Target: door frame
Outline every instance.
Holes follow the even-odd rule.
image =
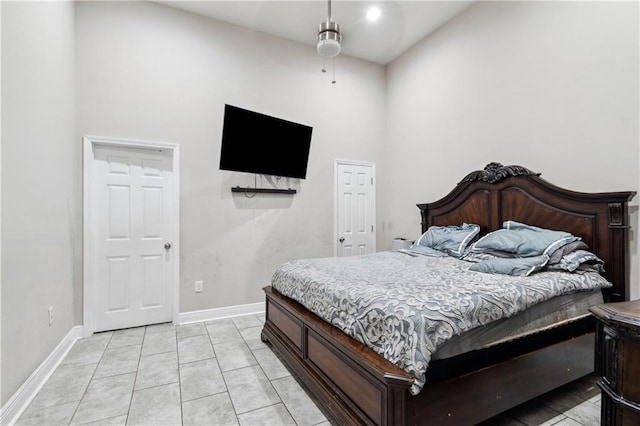
[[[374,162],[354,160],[336,159],[334,161],[334,205],[333,248],[333,255],[334,257],[338,256],[339,250],[338,231],[339,225],[338,198],[339,194],[338,181],[338,165],[352,165],[357,166],[370,167],[371,169],[373,181],[373,203],[372,222],[374,226],[373,237],[373,246],[374,252],[378,249],[376,244],[377,236],[376,209],[377,211],[376,197],[377,189],[376,166]]]
[[[173,218],[172,229],[173,233],[172,250],[173,274],[172,278],[173,296],[172,316],[174,324],[178,323],[179,307],[180,245],[180,171],[179,144],[159,142],[85,135],[83,139],[83,284],[83,336],[87,337],[93,334],[93,329],[91,307],[91,302],[93,295],[91,277],[93,276],[92,251],[93,243],[91,201],[91,195],[94,172],[94,150],[96,146],[118,147],[128,149],[161,149],[170,152],[172,157],[174,196],[172,207]]]

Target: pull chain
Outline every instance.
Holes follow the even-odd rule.
[[[334,84],[336,84],[335,73],[335,58],[332,58],[332,79],[331,83]],[[326,58],[322,57],[322,66],[321,71],[322,73],[326,73],[327,72],[325,64],[325,59]]]
[[[332,58],[332,69],[333,75],[332,84],[334,84],[336,83],[335,74],[335,58]]]

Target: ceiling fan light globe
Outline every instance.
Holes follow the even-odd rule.
[[[340,53],[341,49],[341,45],[337,40],[329,39],[325,39],[323,40],[319,40],[317,46],[317,51],[320,56],[331,58],[336,56]]]
[[[320,56],[332,58],[340,54],[342,37],[340,29],[340,25],[328,19],[327,21],[320,23],[318,29],[318,36],[317,51]]]

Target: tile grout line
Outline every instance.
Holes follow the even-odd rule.
[[[176,349],[177,371],[178,377],[178,381],[179,399],[178,403],[180,411],[180,420],[182,426],[184,423],[183,402],[182,399],[182,384],[180,364],[180,354],[179,347],[178,330],[178,326],[174,324],[175,331]]]
[[[280,402],[263,407],[248,411],[247,413],[251,412],[268,407],[272,407],[278,404],[282,404],[282,405],[296,425],[298,425],[298,423],[281,395],[273,384],[273,380],[270,379],[259,360],[255,358],[254,351],[248,344],[246,340],[242,334],[240,330],[234,322],[234,325],[240,334],[245,344],[246,344],[255,360],[256,360],[258,366],[261,370],[267,379],[278,397]],[[262,338],[260,335],[260,340],[262,343]],[[250,328],[249,326],[245,328]]]
[[[207,331],[207,335],[209,339],[209,343],[211,344],[212,350],[214,354],[214,358],[218,367],[220,371],[221,378],[224,384],[225,388],[225,392],[227,395],[231,404],[237,424],[240,425],[240,420],[233,400],[230,395],[229,388],[223,372],[221,368],[219,360],[215,350],[214,344],[210,333],[208,328],[205,323],[205,328]],[[235,323],[234,326],[235,328]]]
[[[136,368],[135,375],[131,392],[131,395],[129,400],[129,404],[126,416],[125,425],[128,424],[129,419],[130,415],[133,398],[135,390],[135,386],[137,382],[138,375],[140,367],[141,357],[142,359],[142,353],[147,334],[147,326],[145,326],[143,336],[142,342],[140,346],[140,352],[138,358],[138,362]]]
[[[290,376],[286,376],[282,378],[278,378],[273,380],[270,379],[260,362],[256,359],[258,365],[274,390],[278,396],[280,402],[284,407],[287,412],[296,425],[299,425],[293,414],[290,410],[283,398],[283,396],[279,393],[277,388],[273,385],[273,381],[276,380],[282,379]],[[253,356],[253,349],[250,349],[252,353]],[[275,403],[270,406],[276,405]],[[303,390],[303,392],[307,392]]]
[[[257,408],[253,410],[250,410],[241,414],[245,414],[269,407],[272,407],[278,404],[282,404],[285,409],[290,416],[293,421],[297,424],[293,416],[289,410],[281,396],[273,385],[273,384],[264,370],[258,359],[256,359],[252,349],[249,346],[241,331],[232,319],[232,322],[237,331],[240,335],[244,344],[246,345],[257,364],[256,364],[260,369],[269,382],[269,383],[280,401],[278,403],[272,404],[262,407]]]
[[[103,350],[99,360],[96,364],[95,368],[83,393],[73,414],[69,420],[68,426],[69,424],[70,426],[77,413],[79,408],[82,403],[93,380],[96,372],[112,339],[114,334],[115,333],[111,332],[111,336],[109,337],[108,341]]]

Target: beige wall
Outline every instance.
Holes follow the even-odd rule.
[[[388,122],[385,188],[389,208],[379,216],[388,218],[389,231],[393,236],[417,237],[415,203],[433,201],[447,194],[465,174],[495,160],[504,164],[519,164],[541,173],[543,178],[562,187],[586,192],[638,190],[639,174],[639,31],[637,2],[483,2],[475,4],[391,64],[387,71],[387,116]],[[632,207],[632,297],[640,297],[637,248],[638,198]]]
[[[67,2],[2,2],[2,278],[2,380],[1,384],[3,405],[60,342],[73,326],[80,323],[81,317],[76,315],[81,294],[81,143],[75,136],[74,77],[74,4]],[[48,306],[54,306],[54,324],[48,325]]]
[[[264,298],[261,288],[269,283],[274,270],[281,262],[298,257],[333,256],[333,163],[335,158],[382,162],[385,127],[385,76],[384,67],[342,56],[336,61],[338,84],[332,85],[327,75],[320,72],[321,60],[313,48],[148,2],[81,2],[76,7],[78,138],[83,134],[179,143],[181,159],[181,260],[180,311],[184,312],[261,302]],[[282,179],[281,186],[298,188],[299,192],[294,196],[260,195],[250,199],[230,192],[232,186],[254,185],[253,175],[218,170],[224,103],[230,104],[314,126],[307,180]],[[194,293],[195,280],[204,280],[204,293]],[[258,184],[268,186],[273,183],[259,180]]]

